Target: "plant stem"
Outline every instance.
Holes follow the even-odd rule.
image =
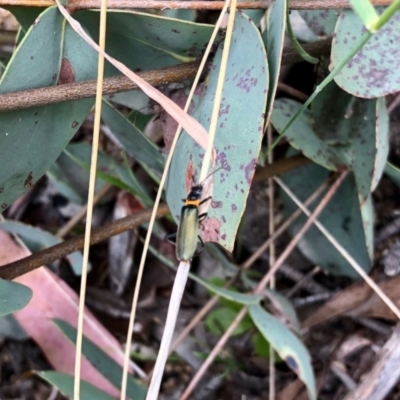
[[[399,10],[400,6],[400,0],[396,0],[388,7],[387,7],[381,15],[379,19],[371,28],[377,31],[393,16],[395,12]]]
[[[96,92],[96,80],[91,80],[74,83],[15,92],[0,95],[0,113],[16,110],[81,99],[94,97]],[[138,75],[154,86],[167,85],[172,82],[177,82],[189,79],[193,79],[201,62],[196,61],[191,63],[187,63],[161,69],[138,72]],[[112,94],[131,90],[138,89],[138,86],[125,76],[117,76],[104,79],[103,94]],[[330,55],[331,42],[331,38],[327,38],[314,43],[303,45],[303,47],[309,54],[317,56],[326,55]],[[294,49],[289,48],[284,50],[282,58],[282,65],[288,65],[302,60]]]
[[[96,88],[97,80],[86,81],[28,90],[0,95],[0,113],[3,112],[16,110],[75,100],[94,97],[96,93]],[[199,62],[181,64],[177,66],[162,69],[139,72],[138,75],[154,86],[167,85],[170,83],[182,81],[194,78],[198,70]],[[138,89],[138,86],[128,78],[124,76],[117,76],[104,79],[103,94],[112,94],[131,90]]]
[[[50,263],[83,248],[84,239],[84,235],[80,235],[48,248],[23,259],[14,262],[0,267],[0,279],[11,280],[42,266]],[[111,237],[139,226],[149,221],[152,210],[148,209],[128,216],[108,224],[92,230],[92,234],[90,240],[90,244],[95,244],[108,239]],[[161,204],[156,212],[158,217],[167,215],[169,210],[166,204]]]

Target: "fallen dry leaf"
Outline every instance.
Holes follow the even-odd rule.
[[[78,316],[78,295],[63,281],[51,271],[45,267],[41,267],[14,280],[29,287],[33,292],[33,297],[25,308],[13,314],[20,324],[41,348],[52,366],[58,371],[74,375],[75,348],[72,344],[56,326],[51,320],[58,317],[75,327]],[[85,309],[84,326],[84,335],[98,346],[122,366],[124,355],[118,342],[99,322],[89,311]],[[0,265],[4,265],[30,255],[29,251],[17,245],[5,231],[0,230]],[[112,396],[118,396],[120,392],[84,358],[82,358],[82,378]]]
[[[388,307],[373,291],[366,283],[357,283],[338,293],[331,299],[320,307],[309,317],[302,323],[302,328],[308,329],[320,324],[324,323],[338,316],[367,317],[372,317],[395,320],[396,316]],[[391,279],[377,283],[381,289],[395,304],[398,308],[400,305],[400,276],[396,276]]]

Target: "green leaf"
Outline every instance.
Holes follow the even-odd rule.
[[[46,10],[46,8],[40,7],[29,7],[7,6],[9,7],[4,7],[14,15],[20,25],[24,35],[29,29],[36,19],[42,12]]]
[[[348,176],[320,215],[318,219],[336,239],[352,256],[367,273],[370,269],[371,263],[369,251],[373,246],[371,230],[374,225],[370,224],[367,232],[364,228],[359,202],[353,177]],[[351,266],[334,247],[320,232],[316,227],[312,226],[301,239],[298,245],[299,250],[314,264],[318,265],[336,275],[343,275],[356,279],[360,278]],[[313,164],[298,168],[282,175],[282,180],[294,193],[303,202],[329,177],[329,171]],[[297,208],[293,201],[281,190],[281,196],[284,207],[285,218],[291,215]],[[302,215],[287,228],[293,237],[306,222],[306,217]],[[365,215],[373,215],[372,205],[369,199],[363,204]],[[315,203],[308,209],[313,210],[317,204]],[[294,153],[289,151],[288,156]]]
[[[98,166],[96,186],[96,191],[100,190],[103,186],[105,181],[121,189],[129,192],[136,196],[141,203],[149,206],[153,204],[151,199],[142,186],[139,181],[135,179],[128,165],[120,165],[112,158],[105,153],[101,151],[98,154]],[[67,148],[57,161],[61,167],[67,181],[74,190],[81,193],[81,197],[85,199],[89,180],[89,173],[92,147],[87,143],[74,143],[67,146]]]
[[[267,359],[269,359],[271,354],[270,345],[269,343],[262,334],[258,331],[252,336],[252,342],[255,349],[256,354]]]
[[[389,176],[389,177],[396,185],[400,187],[400,169],[394,165],[388,162],[387,161],[384,171],[384,173]]]
[[[119,93],[111,94],[103,97],[109,102],[115,103],[119,104],[136,111],[139,111],[145,114],[153,113],[154,103],[145,93],[138,89]]]
[[[120,388],[122,376],[122,369],[120,365],[115,362],[112,358],[91,341],[83,336],[83,345],[82,350],[83,354],[94,367],[110,382],[117,388]],[[140,400],[145,398],[146,392],[146,388],[130,376],[128,376],[127,390],[127,394],[129,398]],[[57,326],[74,345],[75,343],[77,333],[76,329],[71,326],[65,321],[58,319],[53,319],[53,321]]]
[[[60,243],[63,241],[56,237],[49,232],[36,227],[33,227],[29,225],[14,221],[5,220],[0,222],[0,228],[8,232],[21,236],[26,244],[33,253],[55,245]],[[76,275],[80,275],[82,267],[82,254],[79,252],[75,252],[66,256],[71,265],[72,269]]]
[[[318,96],[312,107],[312,118],[314,129],[319,138],[329,145],[335,146],[338,151],[343,151],[341,157],[336,161],[339,166],[343,156],[347,160],[346,165],[353,170],[356,179],[359,195],[362,201],[375,189],[382,175],[389,149],[389,121],[384,99],[376,99],[368,100],[353,97],[339,88],[335,83],[331,82]]]
[[[104,123],[108,126],[119,141],[127,153],[137,161],[146,165],[151,168],[153,168],[157,171],[163,171],[165,160],[159,148],[144,135],[129,119],[125,117],[109,103],[103,100],[102,116]]]
[[[263,41],[267,50],[268,65],[269,71],[269,86],[267,106],[267,114],[266,123],[269,122],[273,108],[280,72],[282,55],[286,24],[287,2],[286,0],[282,0],[280,1],[274,1],[268,11],[266,28],[263,33],[262,36]]]
[[[297,374],[299,378],[307,387],[308,395],[310,400],[316,400],[316,389],[315,380],[311,364],[310,356],[307,350],[298,338],[283,324],[277,319],[267,312],[259,305],[250,305],[249,310],[250,316],[260,332],[280,356],[283,361],[285,361],[289,368],[293,370]]]
[[[363,47],[343,69],[335,78],[336,83],[344,90],[358,97],[369,98],[381,97],[400,91],[400,68],[395,68],[400,58],[400,48],[398,44],[400,41],[400,13],[397,12]],[[332,70],[357,42],[363,36],[365,29],[362,22],[354,11],[344,9],[335,30],[335,34],[332,43],[331,61],[330,70]]]
[[[300,15],[306,23],[311,30],[318,36],[325,36],[332,35],[334,31],[338,18],[340,14],[341,10],[335,9],[326,9],[322,10],[300,10],[298,11]]]
[[[2,164],[0,172],[0,211],[4,210],[17,198],[29,189],[46,172],[62,151],[78,129],[92,107],[94,100],[87,99],[4,113],[1,116],[0,133],[0,157]],[[63,63],[62,70],[71,72],[63,75],[64,80],[80,81],[94,78],[97,64],[97,55],[65,22],[58,10],[53,7],[45,10],[31,27],[14,53],[0,82],[0,93],[57,85],[61,63]]]
[[[369,0],[350,0],[350,3],[353,8],[358,15],[360,17],[367,29],[370,29],[371,25],[375,24],[378,20],[379,16],[374,7]]]
[[[268,88],[268,68],[264,45],[257,29],[245,14],[237,12],[235,19],[235,24],[220,109],[214,146],[217,153],[216,168],[223,167],[214,174],[214,185],[213,200],[208,211],[208,217],[204,222],[203,239],[219,243],[230,250],[233,246],[236,232],[242,216],[253,176],[263,136],[264,118]],[[172,160],[166,192],[168,205],[175,220],[180,219],[181,199],[186,197],[192,183],[192,178],[198,178],[204,152],[187,134],[182,133]],[[193,111],[193,115],[208,131],[222,55],[222,49],[220,45],[213,61],[207,87],[203,87]]]
[[[243,9],[242,12],[243,12],[256,24],[254,25],[259,25],[260,23],[260,22],[265,15],[265,10],[259,9]],[[283,0],[285,1],[287,0]]]
[[[286,324],[291,328],[291,330],[299,334],[300,334],[300,324],[296,314],[296,312],[291,302],[284,296],[280,293],[278,291],[266,288],[264,291],[265,296],[270,300],[271,304],[268,308],[271,308],[275,311],[274,314],[279,314],[281,319],[285,319]]]
[[[193,274],[190,274],[191,279],[192,279],[199,283],[214,293],[217,294],[226,299],[243,305],[255,304],[259,303],[262,298],[262,295],[256,295],[240,293],[230,289],[223,288],[217,285],[215,285],[200,278]]]
[[[145,70],[162,68],[194,60],[201,55],[209,40],[213,29],[212,25],[199,24],[161,16],[132,11],[110,10],[107,13],[107,28],[106,47],[108,54],[125,64],[129,68],[133,70]],[[94,40],[98,43],[99,28],[99,11],[92,11],[82,10],[74,13],[74,17],[87,29]],[[120,74],[106,61],[105,76]]]
[[[291,25],[291,21],[289,15],[289,11],[287,11],[287,24],[288,34],[293,46],[298,54],[306,61],[313,64],[317,64],[319,62],[318,58],[313,57],[308,54],[302,47],[300,43],[298,41],[293,30]]]
[[[300,115],[296,119],[286,132],[286,136],[290,144],[316,163],[323,166],[328,169],[332,170],[336,170],[337,166],[349,164],[349,156],[346,151],[346,148],[335,146],[331,146],[323,140],[319,138],[314,129],[311,111],[307,109]],[[293,100],[285,99],[277,99],[274,104],[274,108],[271,119],[271,122],[276,130],[280,133],[286,126],[290,119],[301,109],[301,104]]]
[[[0,316],[0,334],[2,338],[21,341],[30,339],[30,337],[17,321],[15,317],[11,314],[3,316]]]
[[[16,282],[0,279],[0,294],[1,298],[0,303],[0,316],[4,316],[10,314],[23,308],[28,304],[31,299],[33,294],[31,289],[26,286]]]
[[[36,373],[45,380],[55,387],[64,395],[72,399],[74,395],[74,377],[66,374],[54,371],[42,371]],[[92,385],[87,382],[82,380],[80,387],[80,399],[83,400],[113,400],[113,398]]]
[[[215,335],[219,336],[225,332],[233,322],[239,312],[229,307],[221,307],[216,309],[215,309],[208,314],[205,320],[206,325],[209,330]],[[235,329],[232,334],[232,336],[236,336],[242,334],[246,332],[254,326],[250,318],[246,316]]]
[[[347,167],[354,172],[361,203],[365,200],[378,184],[386,162],[388,151],[388,115],[383,99],[367,100],[353,97],[340,89],[335,83],[331,82],[318,96],[318,101],[314,103],[311,111],[307,110],[298,117],[287,131],[287,139],[293,147],[301,151],[309,158],[328,169],[337,170]],[[282,131],[290,119],[301,109],[302,105],[296,101],[285,99],[280,99],[275,102],[271,121],[278,132]]]
[[[183,9],[167,9],[162,11],[162,15],[166,17],[173,18],[181,20],[189,21],[193,22],[196,18],[197,14],[197,10]]]

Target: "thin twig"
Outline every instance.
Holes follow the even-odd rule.
[[[96,92],[97,80],[92,80],[73,83],[15,92],[0,95],[0,112],[4,112],[58,103],[87,98],[95,97]],[[136,74],[154,86],[159,86],[194,78],[197,72],[199,65],[198,61],[161,69],[139,72]],[[112,94],[137,89],[139,88],[132,80],[125,76],[117,76],[104,79],[103,90],[103,94]]]
[[[95,97],[97,80],[91,80],[60,85],[7,93],[0,95],[0,113],[5,112],[53,104],[82,99]],[[179,82],[194,78],[200,65],[200,61],[196,61],[160,69],[138,72],[137,75],[155,87],[169,84],[173,82]],[[138,86],[126,76],[117,76],[104,79],[103,90],[103,94],[113,94],[138,89]],[[310,54],[316,56],[329,55],[331,47],[332,38],[327,38],[310,44],[306,44],[302,47]],[[283,51],[281,65],[288,65],[302,60],[294,49],[288,48]]]
[[[290,95],[295,98],[301,101],[305,101],[307,100],[309,96],[302,92],[284,83],[280,82],[278,84],[278,89],[283,92]]]
[[[84,235],[79,235],[63,242],[27,257],[0,267],[0,279],[11,280],[42,266],[64,257],[83,248]],[[109,239],[109,238],[139,226],[149,221],[152,210],[148,209],[128,216],[108,224],[92,230],[90,242],[92,245]],[[166,204],[161,204],[157,211],[157,216],[160,217],[167,215],[169,210]]]
[[[136,9],[180,9],[211,10],[222,10],[224,3],[223,1],[186,1],[164,0],[160,1],[156,0],[108,0],[108,7],[111,9],[127,9],[131,8]],[[335,9],[350,8],[350,1],[342,0],[291,0],[288,7],[292,10]],[[56,5],[53,0],[0,0],[0,7],[10,6],[48,7]],[[67,8],[72,11],[82,9],[96,9],[100,8],[100,0],[68,0]],[[237,4],[239,9],[268,9],[271,4],[271,0],[261,0],[259,1],[241,1]],[[374,6],[388,6],[393,0],[370,0]]]

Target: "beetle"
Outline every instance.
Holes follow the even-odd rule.
[[[196,253],[198,238],[202,246],[204,248],[204,243],[198,233],[199,224],[206,218],[207,213],[203,213],[199,215],[199,206],[211,199],[211,196],[201,200],[203,185],[199,184],[191,187],[191,189],[186,199],[183,200],[185,204],[182,208],[180,222],[176,236],[176,256],[179,261],[190,261]]]

